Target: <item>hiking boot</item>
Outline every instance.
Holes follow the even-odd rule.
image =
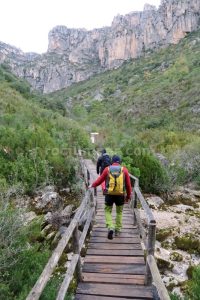
[[[115,236],[119,236],[121,232],[120,230],[115,230]]]
[[[111,240],[113,239],[113,231],[114,233],[113,229],[109,229],[108,232],[107,238]]]

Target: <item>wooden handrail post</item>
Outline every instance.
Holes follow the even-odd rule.
[[[90,181],[90,173],[88,169],[87,170],[87,183],[89,187]]]
[[[95,198],[94,193],[91,189],[90,198],[90,207],[93,208],[94,206],[94,210],[91,223],[90,230],[91,230],[93,226],[95,221],[96,207]]]
[[[94,200],[95,212],[94,212],[96,216],[97,208],[97,187],[95,187],[94,190]]]
[[[148,228],[147,246],[147,256],[150,255],[154,256],[155,247],[156,235],[156,222],[157,221],[153,220],[149,223]],[[147,285],[151,285],[152,281],[152,277],[148,262],[146,260],[146,271],[145,284]]]
[[[73,235],[73,250],[74,254],[78,254],[79,256],[78,263],[77,261],[76,271],[77,277],[79,282],[82,281],[82,270],[81,265],[80,254],[79,237],[78,224],[77,224],[74,230]]]
[[[134,227],[136,225],[137,221],[135,213],[135,209],[137,208],[137,204],[138,200],[137,193],[136,194],[135,189],[133,189],[133,221]]]

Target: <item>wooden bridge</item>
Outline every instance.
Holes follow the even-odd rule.
[[[120,236],[114,237],[112,241],[107,239],[107,229],[105,225],[104,214],[104,197],[100,188],[93,190],[88,190],[80,206],[66,231],[62,237],[38,280],[25,300],[34,300],[39,299],[68,242],[72,237],[74,254],[58,292],[56,300],[64,300],[70,283],[73,277],[76,276],[78,280],[78,285],[74,299],[77,300],[97,300],[150,299],[171,300],[160,276],[154,257],[156,223],[151,211],[141,193],[139,188],[138,179],[130,174],[133,184],[133,196],[130,204],[125,204],[123,212],[123,228]],[[83,174],[87,184],[94,181],[97,177],[95,163],[91,160],[84,160],[80,155],[81,166]],[[89,232],[89,239],[83,265],[81,263],[80,252],[82,248],[86,237]],[[144,227],[139,214],[138,205],[143,208],[146,215],[146,230]],[[81,234],[78,229],[79,221],[85,217],[85,224]],[[115,209],[113,209],[113,218],[115,218]]]

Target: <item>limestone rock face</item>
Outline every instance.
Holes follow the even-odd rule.
[[[34,89],[39,90],[44,93],[49,93],[69,86],[73,83],[81,81],[86,79],[97,73],[110,69],[119,67],[124,61],[141,56],[149,49],[156,49],[171,44],[176,44],[188,33],[197,30],[200,26],[200,0],[162,0],[159,8],[146,4],[143,12],[132,12],[124,16],[119,15],[114,18],[110,27],[105,27],[88,31],[84,29],[70,29],[64,26],[57,26],[49,32],[49,43],[47,52],[41,55],[33,53],[24,53],[18,49],[2,43],[0,43],[0,62],[5,62],[10,65],[15,74],[28,80]]]

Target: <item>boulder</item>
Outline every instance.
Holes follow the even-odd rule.
[[[150,196],[152,197],[147,197],[146,200],[149,206],[154,209],[158,209],[160,206],[164,204],[164,202],[160,197],[156,196]]]
[[[38,196],[34,199],[33,204],[35,207],[36,212],[41,213],[53,212],[58,210],[62,208],[63,204],[63,200],[62,199],[57,192],[49,191],[45,192],[40,196]]]

